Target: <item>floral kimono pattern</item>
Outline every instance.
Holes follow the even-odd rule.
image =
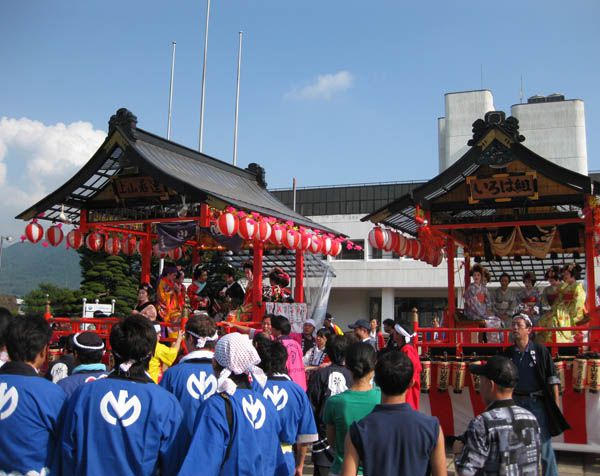
[[[510,324],[516,305],[516,300],[515,293],[509,289],[503,290],[501,287],[494,290],[492,294],[493,306],[494,312],[505,324],[505,327],[509,327],[506,324]]]
[[[493,315],[492,304],[489,293],[485,285],[479,284],[471,283],[466,292],[464,298],[465,299],[464,310],[465,317],[470,320],[484,320],[486,327],[493,328],[500,328],[502,324],[500,319]],[[487,333],[488,342],[492,343],[496,343],[500,341],[500,334],[495,333]]]
[[[160,279],[157,289],[157,301],[159,314],[167,324],[174,325],[179,324],[182,313],[182,308],[180,294],[177,290],[174,282],[166,277]]]
[[[545,316],[540,325],[544,327],[568,327],[577,325],[585,318],[585,306],[586,294],[581,283],[575,282],[575,283],[563,285],[553,307],[552,311]],[[561,343],[568,343],[573,342],[574,331],[558,331],[556,334],[556,342]],[[543,343],[548,343],[552,342],[552,336],[550,332],[543,332],[538,335],[537,340]]]
[[[517,296],[517,304],[520,310],[530,317],[534,325],[536,325],[540,318],[541,295],[538,289],[534,288],[528,289],[524,287]]]

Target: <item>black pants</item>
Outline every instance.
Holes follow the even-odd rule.
[[[313,475],[316,476],[328,476],[328,475],[330,471],[330,466],[324,466],[314,465],[314,470]]]

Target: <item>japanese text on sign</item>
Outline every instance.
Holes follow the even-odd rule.
[[[140,177],[119,178],[114,180],[113,184],[117,195],[122,198],[146,197],[153,196],[160,196],[167,193],[166,187],[151,177],[144,176]]]
[[[523,174],[515,175],[501,174],[490,177],[482,178],[478,178],[474,176],[467,177],[467,182],[469,198],[469,203],[473,204],[483,200],[509,201],[514,198],[527,197],[533,199],[538,199],[537,182],[537,177],[534,171]]]

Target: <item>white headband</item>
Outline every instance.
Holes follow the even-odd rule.
[[[416,335],[416,333],[410,334],[400,325],[399,324],[395,324],[394,329],[395,331],[404,337],[405,343],[410,343],[412,338]]]
[[[103,341],[100,345],[96,346],[93,346],[82,344],[77,340],[78,336],[82,335],[80,334],[82,333],[78,333],[73,336],[73,342],[75,346],[82,349],[91,350],[102,350],[104,349],[104,345]]]
[[[187,333],[195,338],[196,338],[196,348],[201,349],[205,347],[206,343],[210,341],[214,341],[218,340],[218,335],[216,331],[215,332],[212,336],[207,336],[203,337],[198,335],[191,331],[187,330],[186,331]]]

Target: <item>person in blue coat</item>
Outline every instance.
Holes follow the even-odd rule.
[[[281,446],[283,455],[283,462],[276,467],[275,476],[283,476],[302,475],[305,457],[309,446],[318,440],[318,433],[311,405],[307,395],[301,387],[290,379],[286,372],[287,352],[285,347],[279,342],[266,339],[260,339],[255,342],[261,361],[260,366],[268,377],[264,388],[262,392],[263,396],[270,400],[280,415],[283,429]],[[296,445],[295,454],[292,448]]]
[[[48,347],[52,332],[47,322],[42,317],[20,317],[11,322],[6,335],[6,346],[10,360],[0,368],[0,474],[48,474],[55,462],[56,452],[55,444],[61,423],[66,397],[64,391],[53,383],[39,376],[40,369],[46,361]]]
[[[182,457],[181,451],[185,449],[175,443],[180,441],[185,430],[181,406],[173,395],[152,382],[146,371],[156,343],[156,334],[151,322],[141,316],[132,316],[113,326],[110,336],[110,342],[115,360],[115,369],[107,377],[79,387],[70,399],[61,438],[61,462],[60,475],[84,475],[101,474],[143,476],[177,474]]]
[[[218,377],[218,393],[210,397],[200,409],[196,418],[194,433],[179,475],[226,476],[273,476],[275,468],[281,457],[280,436],[282,429],[280,418],[273,405],[251,386],[249,376],[264,386],[266,379],[264,373],[257,365],[260,359],[248,336],[237,333],[224,335],[217,343],[213,363],[215,373]]]
[[[217,392],[217,379],[213,371],[212,361],[216,342],[218,337],[214,320],[206,316],[191,316],[186,325],[186,347],[189,351],[178,364],[168,369],[159,384],[174,395],[180,403],[184,412],[184,420],[190,434],[193,432],[196,415],[201,407],[207,399]]]
[[[105,364],[101,363],[105,346],[103,341],[95,332],[86,331],[73,335],[72,341],[73,352],[75,359],[75,365],[71,375],[59,381],[58,385],[64,390],[69,398],[80,385],[94,381],[100,378],[104,378],[108,375]]]

